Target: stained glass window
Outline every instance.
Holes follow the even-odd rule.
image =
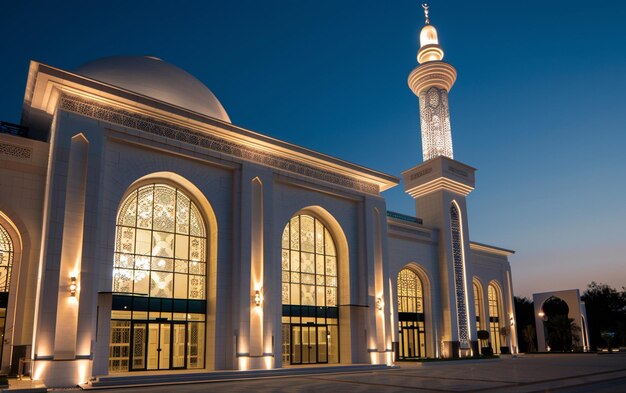
[[[207,239],[205,223],[196,204],[178,188],[164,184],[152,184],[140,187],[129,194],[121,204],[117,218],[113,274],[113,290],[109,366],[110,372],[180,368],[204,368],[205,336]]]
[[[285,228],[282,239],[282,300],[283,304],[310,306],[322,306],[337,307],[337,258],[333,239],[323,223],[310,215],[299,215],[292,218]]]
[[[165,184],[152,184],[141,187],[134,191],[122,202],[117,219],[113,277],[113,292],[146,295],[150,297],[206,300],[206,274],[207,244],[205,223],[196,204],[179,189]]]
[[[402,269],[398,275],[398,312],[423,313],[423,293],[421,280],[419,278],[416,273],[409,269]]]
[[[12,268],[13,264],[14,252],[13,243],[6,229],[0,225],[0,292],[9,292]]]

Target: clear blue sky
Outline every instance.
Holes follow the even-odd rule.
[[[626,284],[626,152],[626,1],[431,1],[431,22],[437,27],[446,60],[456,67],[459,75],[450,97],[455,158],[477,168],[477,189],[469,196],[470,239],[517,250],[512,262],[515,293],[525,296],[542,291],[585,287],[592,279],[619,287]],[[18,122],[30,58],[70,70],[93,58],[119,54],[154,55],[185,69],[207,84],[222,102],[235,124],[395,175],[422,161],[417,98],[409,90],[405,79],[416,64],[417,36],[424,20],[419,2],[406,0],[382,1],[156,1],[58,2],[22,0],[3,3],[0,27],[0,120]],[[390,210],[413,214],[414,206],[401,185],[384,193]]]

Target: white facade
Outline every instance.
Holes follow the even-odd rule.
[[[388,212],[380,192],[397,185],[400,179],[232,125],[224,108],[206,87],[184,71],[154,58],[105,58],[70,72],[32,61],[26,90],[22,125],[28,128],[28,137],[0,133],[0,224],[10,238],[12,269],[6,304],[2,369],[16,368],[20,358],[32,359],[33,377],[51,386],[71,386],[99,376],[150,370],[166,373],[172,369],[219,370],[272,369],[294,364],[327,363],[352,364],[391,364],[395,358],[470,356],[478,353],[474,282],[480,287],[479,327],[489,331],[488,315],[503,327],[514,327],[510,265],[507,259],[513,251],[471,242],[464,198],[473,188],[474,170],[444,153],[404,173],[407,192],[416,199],[417,218]],[[515,333],[498,337],[500,345],[516,351]],[[497,315],[489,315],[489,286],[495,289]]]

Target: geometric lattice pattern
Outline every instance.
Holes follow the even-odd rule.
[[[459,328],[459,340],[462,347],[469,345],[469,336],[467,310],[465,291],[465,270],[462,246],[462,231],[460,215],[456,204],[452,203],[450,210],[452,243],[452,252],[454,267],[454,276],[456,300],[458,324]]]
[[[109,369],[110,372],[121,372],[128,371],[129,367],[130,335],[131,325],[131,321],[112,321],[111,325],[110,338]]]
[[[325,307],[337,307],[337,259],[335,245],[330,233],[320,221],[311,216],[303,214],[293,217],[285,228],[282,237],[282,304]]]
[[[165,184],[151,184],[138,188],[128,195],[121,205],[117,218],[113,276],[113,292],[146,295],[150,297],[206,300],[206,266],[207,244],[205,223],[196,204],[180,190]]]
[[[402,269],[398,275],[397,287],[398,297],[398,312],[417,313],[423,313],[423,293],[421,280],[419,278],[411,269]]]
[[[448,101],[448,91],[436,87],[432,87],[427,90],[421,92],[419,97],[423,158],[424,161],[440,156],[445,156],[453,159],[453,152],[450,121]]]
[[[13,243],[6,229],[0,225],[0,292],[9,292],[11,275],[14,256],[14,248]]]

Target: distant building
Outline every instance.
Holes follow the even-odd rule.
[[[391,364],[396,358],[451,357],[478,355],[477,330],[490,330],[493,350],[517,349],[509,257],[513,251],[470,241],[466,197],[474,188],[474,168],[454,160],[447,96],[456,78],[456,70],[444,61],[435,28],[427,22],[420,35],[419,66],[410,74],[409,84],[420,102],[424,162],[402,173],[406,192],[416,200],[416,217],[389,212],[380,192],[397,185],[400,179],[233,125],[223,106],[207,87],[187,72],[154,57],[115,57],[96,60],[70,72],[34,61],[30,65],[20,127],[2,123],[0,137],[0,295],[3,369],[16,373],[20,358],[32,359],[33,376],[51,386],[71,386],[103,375],[125,375],[140,370],[240,370],[314,364]]]
[[[538,347],[538,351],[542,352],[549,351],[555,348],[550,348],[550,342],[553,338],[550,334],[550,318],[558,316],[560,314],[572,320],[572,347],[565,350],[577,349],[585,351],[590,350],[587,317],[585,304],[581,299],[580,293],[578,289],[556,291],[533,294],[533,299],[535,315],[535,324]],[[555,309],[550,316],[552,310],[548,310],[550,304],[554,304],[557,309],[562,301],[562,310]]]

